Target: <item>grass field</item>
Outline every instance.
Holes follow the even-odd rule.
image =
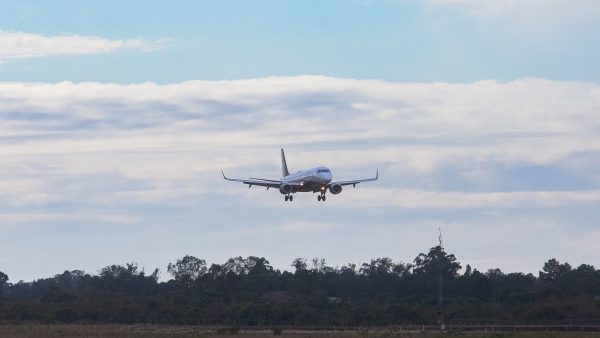
[[[357,330],[347,331],[330,331],[284,330],[278,335],[274,335],[272,330],[244,330],[234,333],[227,329],[210,329],[198,327],[179,326],[137,325],[45,325],[35,324],[33,325],[0,325],[0,337],[22,338],[37,337],[108,337],[112,338],[139,337],[235,337],[244,338],[272,336],[287,337],[300,337],[304,338],[315,337],[327,337],[331,338],[342,337],[466,337],[474,338],[483,337],[513,337],[517,338],[566,337],[600,337],[600,332],[559,332],[555,331],[531,332],[505,332],[501,333],[483,332],[470,332],[466,333],[448,332],[442,334],[438,332],[404,332],[386,329]]]

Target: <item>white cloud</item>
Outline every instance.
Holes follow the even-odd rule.
[[[380,188],[362,187],[359,197],[346,197],[341,200],[377,205],[393,205],[410,208],[460,208],[525,204],[538,205],[549,199],[550,205],[587,203],[588,190],[600,187],[591,156],[578,156],[600,152],[600,127],[597,114],[600,108],[599,88],[595,84],[526,79],[505,83],[484,81],[467,84],[416,84],[301,76],[232,81],[192,81],[167,85],[149,83],[126,85],[91,83],[0,83],[0,138],[4,139],[0,152],[5,165],[0,170],[0,203],[10,206],[40,205],[74,201],[81,203],[153,203],[214,193],[225,194],[235,191],[253,198],[254,190],[243,192],[239,186],[224,186],[218,174],[222,167],[231,175],[264,175],[275,178],[279,176],[277,149],[281,146],[289,146],[289,166],[296,169],[322,164],[332,166],[336,180],[371,175],[376,168],[382,169]],[[589,181],[588,186],[560,187],[561,193],[555,193],[551,180],[536,188],[502,187],[504,171],[527,166],[537,166],[567,170]],[[451,188],[444,185],[448,179],[461,181]]]
[[[137,218],[128,215],[114,214],[96,214],[74,213],[49,213],[31,212],[29,213],[0,213],[0,223],[4,226],[13,224],[32,223],[38,223],[52,221],[72,221],[94,223],[99,222],[104,223],[127,224],[131,224],[136,222]]]
[[[568,191],[533,191],[499,192],[480,193],[474,192],[436,191],[412,189],[392,189],[363,187],[360,192],[351,194],[343,201],[345,206],[357,205],[374,207],[379,206],[392,206],[407,209],[417,209],[428,208],[453,210],[487,208],[519,208],[526,206],[531,208],[540,207],[547,208],[565,205],[597,205],[600,201],[600,190]]]
[[[0,30],[0,60],[37,57],[53,55],[93,54],[108,53],[123,49],[128,49],[151,50],[163,48],[169,41],[165,39],[153,41],[147,41],[140,39],[110,39],[94,36],[68,35],[50,36],[21,32],[4,31]]]

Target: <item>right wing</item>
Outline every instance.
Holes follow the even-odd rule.
[[[336,184],[338,184],[342,186],[351,185],[353,185],[355,188],[357,183],[375,181],[378,179],[378,169],[374,178],[361,179],[344,181],[331,182],[327,185],[330,186]]]
[[[230,178],[226,177],[223,171],[221,169],[224,180],[239,182],[246,184],[250,187],[254,185],[259,186],[263,186],[269,188],[275,188],[279,189],[281,185],[281,181],[276,180],[264,179],[257,178],[243,179]]]

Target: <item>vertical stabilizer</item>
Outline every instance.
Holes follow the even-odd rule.
[[[282,169],[282,173],[284,179],[287,176],[289,176],[289,173],[283,149],[281,149],[281,155]]]

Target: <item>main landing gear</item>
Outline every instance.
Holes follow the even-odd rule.
[[[285,201],[291,201],[289,202],[293,201],[293,195],[289,194],[287,195],[285,195]]]
[[[318,195],[318,201],[326,201],[326,197],[323,193],[322,195]]]

